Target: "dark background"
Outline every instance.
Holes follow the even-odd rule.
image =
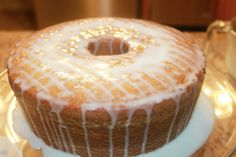
[[[213,21],[217,19],[228,20],[236,16],[236,0],[0,0],[0,30],[33,30],[43,28],[50,25],[70,20],[91,17],[113,16],[145,19],[176,27],[176,28],[187,31],[205,31],[206,27]]]

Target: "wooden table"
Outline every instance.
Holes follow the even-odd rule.
[[[217,34],[213,40],[212,41],[212,45],[210,45],[210,48],[208,52],[204,52],[207,57],[207,64],[210,66],[214,66],[225,78],[226,80],[227,78],[236,90],[236,79],[230,76],[225,65],[225,64],[224,60],[225,56],[226,39],[225,34]],[[6,63],[9,52],[11,51],[13,46],[19,41],[23,39],[27,36],[33,33],[32,31],[0,31],[0,73],[5,67]],[[200,46],[202,48],[204,47],[205,37],[206,33],[198,33],[186,32],[186,34],[192,36]],[[234,152],[232,156],[232,157],[236,157],[236,152]]]

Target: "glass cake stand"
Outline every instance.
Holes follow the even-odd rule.
[[[207,68],[206,78],[204,82],[202,90],[204,93],[211,101],[213,105],[215,114],[216,116],[215,125],[211,135],[207,141],[192,157],[224,157],[229,156],[234,150],[236,146],[236,95],[235,91],[229,82],[222,77],[219,73],[212,68]],[[23,153],[23,157],[42,157],[41,149],[35,149],[31,148],[27,140],[21,138],[17,135],[13,129],[13,123],[12,114],[16,101],[14,94],[9,85],[7,77],[7,72],[5,69],[0,75],[0,140],[3,138],[8,141],[9,148],[14,155],[12,156],[17,156],[18,151],[14,148],[17,147]],[[0,148],[0,157],[2,152]]]

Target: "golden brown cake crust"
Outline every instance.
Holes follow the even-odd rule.
[[[29,86],[31,87],[23,90],[21,83],[17,82],[19,78],[20,73],[12,72],[12,68],[9,68],[9,80],[10,84],[30,126],[34,133],[43,140],[46,144],[63,151],[79,155],[83,157],[91,156],[96,157],[101,157],[110,156],[111,152],[115,156],[133,156],[152,151],[162,146],[172,140],[181,133],[188,123],[190,119],[201,89],[205,74],[205,65],[194,74],[196,79],[190,83],[187,83],[186,78],[188,74],[176,76],[172,74],[174,69],[167,68],[165,72],[175,79],[178,85],[185,85],[180,94],[175,97],[171,97],[164,99],[158,103],[152,104],[151,112],[147,111],[146,106],[150,106],[150,104],[143,104],[138,107],[130,117],[132,109],[126,107],[128,104],[120,104],[121,108],[116,113],[117,115],[115,121],[112,118],[110,110],[103,108],[103,106],[83,112],[83,103],[86,97],[80,95],[73,99],[69,99],[68,103],[61,108],[60,112],[55,112],[55,108],[61,105],[56,101],[50,101],[45,98],[37,99],[38,90],[36,86]],[[168,27],[161,26],[173,34],[178,40],[176,41],[179,48],[191,49],[193,51],[194,43],[192,39],[186,40],[186,43],[181,41],[178,37],[182,38],[182,34]],[[167,89],[154,81],[153,85],[159,90],[164,92]],[[179,69],[170,63],[165,63],[176,70]],[[148,76],[145,81],[153,82]],[[18,65],[18,61],[12,57],[15,64]],[[30,67],[25,66],[24,69],[31,71]],[[189,72],[189,73],[194,71],[190,68]],[[151,113],[150,117],[146,114]],[[31,39],[34,39],[37,35]],[[83,113],[86,115],[83,117]],[[115,122],[113,127],[113,122]]]

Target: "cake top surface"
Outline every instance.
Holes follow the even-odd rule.
[[[100,104],[118,104],[123,105],[129,103],[133,105],[147,102],[148,101],[159,101],[169,95],[173,95],[183,90],[188,85],[197,80],[196,74],[204,69],[205,65],[205,61],[201,51],[191,38],[180,32],[169,27],[145,21],[130,19],[107,18],[81,20],[58,25],[39,31],[32,36],[18,44],[11,54],[8,61],[9,77],[14,76],[14,83],[20,85],[22,90],[26,90],[33,87],[36,89],[38,98],[56,101],[60,103],[91,104],[95,103]]]

